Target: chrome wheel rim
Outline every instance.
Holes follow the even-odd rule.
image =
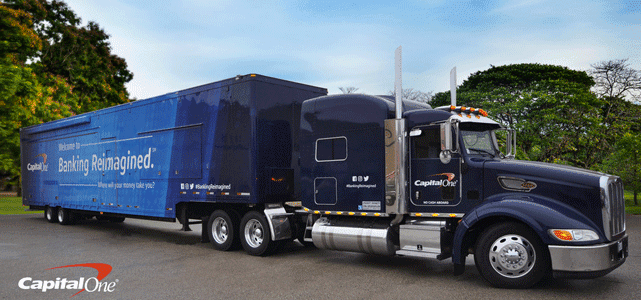
[[[250,219],[246,224],[244,231],[245,240],[250,247],[255,248],[259,247],[263,242],[264,235],[264,231],[263,227],[260,222],[254,219]]]
[[[52,209],[51,207],[47,207],[46,212],[46,216],[47,220],[52,220],[53,218],[53,214]]]
[[[497,273],[507,278],[517,278],[528,274],[534,266],[536,261],[536,254],[532,245],[528,240],[523,237],[518,235],[511,234],[500,237],[494,242],[490,248],[489,254],[490,264]]]
[[[63,215],[64,213],[62,208],[59,208],[58,211],[58,220],[61,224],[64,220],[64,215]]]
[[[221,217],[218,217],[213,221],[212,226],[212,236],[216,243],[221,244],[225,243],[229,237],[228,224],[225,220],[225,219]]]

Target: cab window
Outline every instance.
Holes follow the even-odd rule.
[[[438,125],[433,127],[429,127],[421,128],[422,133],[418,136],[413,137],[412,143],[413,151],[413,158],[419,159],[434,158],[438,158],[441,150],[440,131]]]

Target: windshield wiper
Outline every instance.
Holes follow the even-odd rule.
[[[477,151],[477,152],[487,154],[493,157],[495,156],[495,154],[483,149],[473,148],[467,148],[468,150]]]

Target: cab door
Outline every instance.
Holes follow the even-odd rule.
[[[452,154],[451,161],[447,164],[443,164],[439,157],[441,150],[440,125],[432,125],[413,129],[409,139],[410,157],[410,203],[409,208],[410,212],[456,212],[455,207],[459,205],[461,201],[461,159],[459,154]]]

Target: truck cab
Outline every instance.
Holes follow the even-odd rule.
[[[432,108],[425,104],[403,101],[403,119],[394,118],[393,102],[387,97],[359,95],[333,95],[303,101],[301,117],[301,197],[303,208],[311,214],[307,221],[305,239],[320,248],[388,255],[399,255],[453,260],[456,275],[463,273],[466,255],[473,254],[480,273],[490,283],[499,287],[530,287],[548,274],[556,277],[585,278],[602,276],[621,265],[627,256],[623,192],[621,181],[618,177],[582,169],[545,163],[515,160],[516,134],[489,118],[483,109],[454,106]]]

